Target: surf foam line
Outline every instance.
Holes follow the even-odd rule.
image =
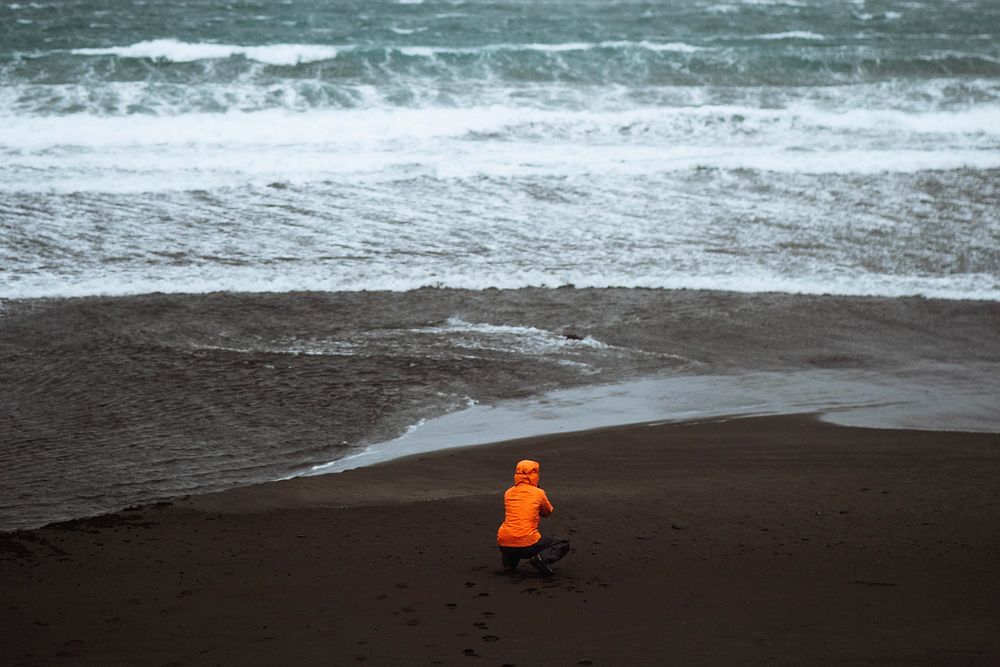
[[[788,31],[784,32],[754,35],[751,39],[768,41],[789,40],[822,41],[828,39],[824,36],[810,31]]]
[[[921,151],[932,155],[964,150],[985,150],[996,162],[995,139],[1000,136],[1000,105],[990,104],[954,111],[908,111],[888,109],[829,110],[802,104],[776,109],[763,109],[745,105],[708,105],[598,110],[571,110],[499,105],[460,107],[392,107],[336,108],[296,110],[280,108],[250,111],[198,112],[157,115],[119,115],[75,114],[60,116],[0,114],[0,148],[42,152],[60,148],[152,147],[159,150],[200,148],[314,146],[379,147],[391,141],[415,141],[445,138],[472,140],[495,135],[507,141],[581,143],[597,138],[636,150],[633,135],[671,144],[657,149],[690,154],[682,148],[735,150],[747,146],[776,153],[790,147],[809,146],[819,153],[850,154],[865,152],[889,157]],[[843,146],[843,133],[876,132],[904,143],[896,148]],[[905,144],[927,137],[941,137],[953,143],[934,150],[923,144],[909,146]],[[752,136],[774,137],[764,146]],[[903,168],[910,160],[905,157],[896,168]],[[751,161],[741,155],[728,158]]]
[[[423,453],[545,435],[567,433],[639,423],[665,423],[709,419],[820,412],[824,420],[843,425],[902,429],[1000,432],[1000,416],[994,408],[1000,398],[1000,363],[981,376],[962,367],[940,364],[907,373],[906,378],[861,371],[806,371],[787,373],[751,373],[734,376],[721,375],[641,379],[628,382],[560,390],[529,399],[492,404],[470,404],[468,408],[419,423],[398,438],[369,446],[360,452],[285,478],[335,473]]]
[[[321,268],[315,274],[291,277],[286,273],[231,269],[224,275],[192,276],[196,268],[187,266],[155,279],[136,275],[18,278],[0,272],[0,299],[67,298],[97,296],[130,296],[155,293],[202,294],[217,292],[252,293],[280,293],[304,291],[335,292],[355,292],[376,291],[403,292],[429,287],[472,290],[538,288],[554,289],[570,285],[581,288],[689,289],[753,293],[773,293],[897,298],[920,297],[962,301],[1000,301],[1000,284],[994,274],[959,274],[941,277],[875,275],[853,278],[835,276],[801,277],[774,275],[685,275],[671,274],[634,276],[621,271],[595,275],[584,270],[558,272],[538,271],[499,275],[484,275],[474,266],[469,273],[400,275],[399,266],[387,265],[361,285],[349,268],[343,276],[332,277]]]
[[[181,63],[203,60],[224,59],[239,56],[267,64],[285,66],[329,60],[337,57],[338,48],[333,46],[310,44],[282,44],[255,46],[246,46],[227,44],[182,42],[174,39],[160,39],[140,42],[128,46],[72,49],[70,54],[86,56],[116,56],[120,58],[129,58],[159,60]]]
[[[469,273],[400,275],[399,266],[387,265],[361,285],[349,268],[343,276],[333,277],[323,268],[316,268],[315,275],[290,276],[286,273],[231,269],[223,275],[191,276],[197,270],[189,265],[155,278],[136,275],[47,277],[31,278],[0,273],[0,299],[68,298],[98,296],[131,296],[156,293],[185,294],[204,294],[216,292],[252,293],[321,292],[409,291],[424,288],[442,288],[474,290],[536,288],[554,289],[570,285],[580,288],[686,289],[754,293],[772,293],[896,298],[920,297],[959,301],[1000,301],[1000,284],[994,274],[959,274],[941,277],[874,275],[858,278],[845,278],[835,275],[802,277],[771,275],[630,275],[622,270],[595,275],[586,270],[555,272],[541,271],[486,275],[473,266]]]
[[[333,45],[305,44],[243,45],[217,43],[185,42],[174,39],[155,39],[124,46],[70,49],[70,54],[85,56],[115,56],[121,58],[146,59],[180,63],[241,57],[267,64],[286,66],[335,59],[340,53],[369,51],[382,52],[396,52],[407,56],[432,57],[443,54],[466,55],[483,54],[502,51],[528,51],[555,53],[604,49],[637,49],[658,52],[693,53],[707,48],[680,42],[622,41],[547,43],[502,43],[468,47],[451,47],[427,45],[365,45],[355,44]]]

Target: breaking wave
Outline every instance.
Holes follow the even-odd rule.
[[[268,64],[286,66],[332,59],[337,56],[338,50],[334,47],[319,45],[295,44],[283,44],[260,46],[246,46],[206,43],[187,43],[172,39],[159,39],[140,42],[126,47],[86,48],[72,49],[71,53],[84,56],[103,56],[108,55],[124,58],[141,58],[181,63],[205,60],[241,57]]]

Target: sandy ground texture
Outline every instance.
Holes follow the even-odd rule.
[[[1000,435],[860,429],[829,425],[806,415],[623,427],[441,452],[343,473],[249,487],[0,536],[0,620],[3,664],[231,665],[235,664],[518,665],[790,664],[998,664],[1000,653]],[[502,574],[493,538],[502,514],[501,497],[519,457],[541,460],[541,480],[557,510],[542,528],[572,540],[573,550],[548,580],[524,566],[516,575]]]

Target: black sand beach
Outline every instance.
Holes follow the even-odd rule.
[[[5,664],[215,665],[220,664],[532,665],[773,664],[995,664],[1000,658],[1000,585],[996,556],[1000,547],[1000,440],[997,435],[845,428],[796,415],[622,428],[533,439],[417,457],[345,473],[261,485],[3,536],[0,569]],[[493,540],[502,512],[500,496],[516,460],[528,454],[542,462],[542,481],[557,509],[542,527],[572,539],[573,550],[550,580],[525,569],[515,576],[501,574]]]

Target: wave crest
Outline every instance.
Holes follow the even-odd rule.
[[[366,52],[370,51],[393,52],[416,57],[435,57],[441,55],[473,55],[497,52],[526,52],[559,53],[608,49],[631,50],[646,50],[656,52],[695,53],[706,48],[681,42],[625,41],[546,43],[501,43],[467,47],[452,47],[429,45],[345,45],[335,46],[311,44],[280,44],[256,46],[210,43],[192,43],[171,39],[146,40],[127,46],[72,49],[71,54],[86,56],[115,56],[121,58],[137,58],[181,63],[241,57],[271,65],[287,66],[333,59],[343,52]],[[393,30],[401,34],[409,34],[416,31]]]
[[[331,46],[308,44],[281,44],[258,46],[244,46],[227,44],[182,42],[174,39],[160,39],[145,41],[122,47],[90,48],[74,49],[70,52],[76,55],[93,56],[111,55],[123,58],[140,58],[182,63],[203,60],[224,59],[234,57],[241,57],[271,65],[287,66],[333,59],[338,55],[338,49]]]

